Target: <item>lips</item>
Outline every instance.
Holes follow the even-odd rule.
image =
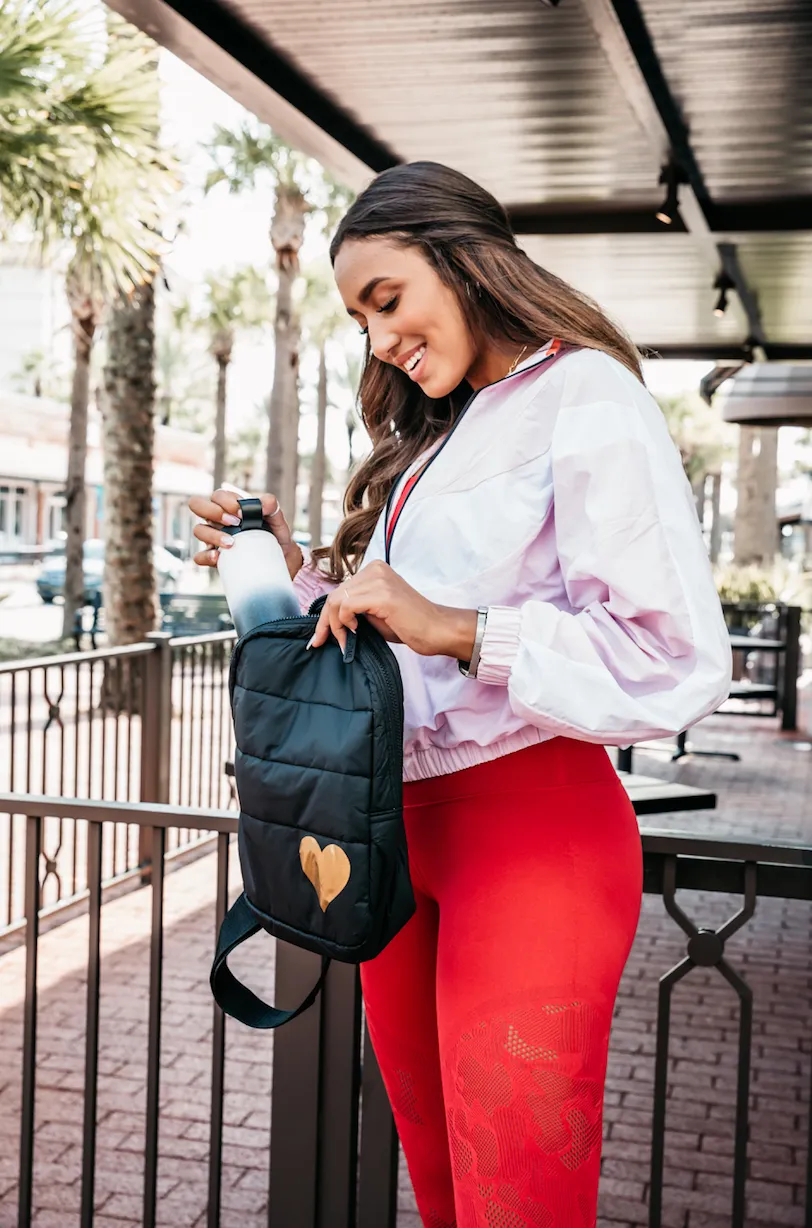
[[[402,369],[406,370],[406,366],[414,356],[417,353],[427,345],[423,342],[413,347],[402,355],[398,357],[397,362]]]
[[[427,351],[427,347],[424,347],[421,356],[415,364],[406,372],[410,379],[418,383],[422,373],[423,367]]]

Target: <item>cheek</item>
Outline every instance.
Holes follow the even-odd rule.
[[[471,337],[458,311],[450,312],[447,318],[438,322],[437,346],[438,356],[442,361],[443,369],[454,387],[464,377],[474,358],[475,348]]]
[[[464,361],[471,347],[471,339],[455,300],[432,312],[432,329],[426,331],[427,338],[439,354],[450,361]]]

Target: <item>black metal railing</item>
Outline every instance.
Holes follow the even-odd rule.
[[[0,664],[0,790],[109,801],[140,801],[220,809],[234,805],[233,781],[225,769],[233,757],[233,735],[227,687],[229,661],[234,632],[179,638],[156,632],[143,644]],[[55,818],[42,827],[43,854],[51,868],[43,901],[52,912],[70,906],[88,888],[83,878],[85,851],[74,829]],[[21,822],[15,821],[0,832],[0,936],[18,929],[23,917],[24,841]],[[136,827],[116,824],[103,852],[102,882],[107,886],[140,875],[150,856],[149,842]],[[172,828],[167,831],[167,852],[182,856],[208,836],[197,830]]]
[[[233,736],[227,688],[229,660],[236,633],[229,631],[187,638],[154,632],[144,644],[0,664],[0,789],[45,795],[159,803],[215,809],[234,807]],[[797,704],[796,687],[800,664],[800,612],[797,608],[774,604],[723,606],[730,629],[780,638],[787,649],[756,663],[774,682],[773,713],[781,709],[784,729],[795,728]],[[71,834],[57,821],[43,829],[44,851],[55,867],[47,885],[47,902],[54,911],[71,904],[85,889],[81,882],[82,847],[71,843]],[[23,915],[23,839],[19,822],[0,832],[0,936],[19,925]],[[104,848],[103,881],[106,885],[138,876],[150,855],[149,844],[136,828],[116,828],[114,841]],[[206,839],[198,830],[170,829],[167,834],[167,852],[182,856]],[[630,771],[631,749],[621,749],[618,765]],[[678,753],[686,738],[680,734]]]
[[[358,967],[334,962],[320,1003],[274,1035],[267,1221],[269,1228],[395,1228],[398,1142],[389,1105],[363,1023]],[[81,1183],[81,1226],[91,1228],[93,1216],[99,1045],[100,947],[102,901],[103,825],[132,824],[151,834],[151,906],[142,1226],[155,1228],[159,1151],[166,832],[173,827],[215,834],[217,843],[212,872],[217,927],[228,903],[229,838],[237,826],[233,813],[162,806],[0,795],[0,816],[22,815],[26,831],[25,908],[26,915],[18,1218],[19,1228],[29,1228],[34,1204],[39,927],[43,882],[43,826],[48,816],[85,827],[89,918],[85,1015],[84,1114]],[[684,956],[660,977],[652,1102],[649,1226],[659,1228],[663,1224],[665,1130],[668,1123],[668,1070],[673,990],[693,969],[714,970],[738,995],[739,1008],[730,1228],[744,1228],[748,1153],[753,990],[725,953],[726,942],[753,918],[759,899],[812,901],[812,847],[754,843],[643,830],[644,891],[660,898],[687,938]],[[206,1205],[208,1228],[220,1228],[226,1022],[212,1005]],[[320,963],[317,956],[281,942],[276,944],[275,993],[281,1005],[297,1001],[311,988]],[[676,892],[686,889],[743,896],[741,907],[716,929],[695,924],[677,902]],[[812,1223],[812,1158],[806,1168],[806,1224]]]

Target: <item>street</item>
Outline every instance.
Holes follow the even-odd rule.
[[[36,577],[39,565],[17,564],[0,567],[0,640],[17,639],[30,643],[46,643],[60,639],[63,613],[61,604],[46,605],[41,599],[36,588]],[[185,593],[214,591],[207,571],[188,560],[184,565],[176,591]]]

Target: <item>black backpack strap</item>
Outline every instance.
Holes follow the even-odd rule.
[[[312,1005],[322,988],[331,959],[322,955],[322,969],[317,983],[298,1007],[291,1010],[281,1010],[268,1005],[237,979],[227,966],[227,958],[233,950],[261,929],[243,892],[225,916],[220,929],[210,980],[211,988],[215,999],[225,1013],[253,1028],[272,1029],[290,1021]]]

